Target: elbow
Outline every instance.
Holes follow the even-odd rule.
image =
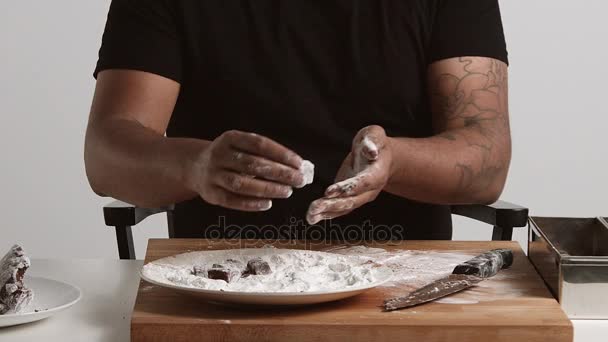
[[[483,176],[479,178],[480,183],[478,188],[479,190],[477,194],[476,202],[479,204],[488,205],[497,202],[502,194],[505,187],[509,171],[511,156],[510,142],[508,147],[496,167],[487,169]]]
[[[480,194],[476,200],[477,203],[480,204],[485,205],[489,205],[494,203],[498,201],[502,192],[502,190],[489,189],[484,192],[484,193]]]
[[[85,169],[88,182],[91,189],[95,194],[101,197],[112,197],[126,202],[134,206],[141,208],[152,208],[161,207],[164,203],[159,203],[145,199],[129,198],[123,198],[123,196],[117,196],[111,189],[111,185],[112,180],[107,178],[108,177],[106,173],[100,172],[100,168],[96,164],[96,163],[90,160],[91,156],[85,156]]]
[[[102,197],[108,197],[108,192],[105,186],[106,181],[104,177],[103,167],[101,158],[98,152],[99,148],[95,147],[99,145],[99,142],[94,140],[94,136],[92,133],[90,126],[86,134],[84,146],[84,163],[87,180],[92,191],[96,194]]]
[[[107,193],[103,191],[101,186],[99,182],[94,179],[91,178],[93,177],[87,176],[89,185],[92,191],[97,195],[101,197],[107,197],[109,196],[105,194]]]
[[[506,172],[505,175],[501,175],[496,177],[492,182],[482,189],[476,196],[475,201],[479,204],[487,205],[492,204],[498,201],[504,189],[506,182]]]
[[[84,155],[85,171],[87,180],[92,191],[99,196],[103,197],[107,197],[106,192],[104,189],[102,177],[100,173],[96,171],[96,167],[95,162],[91,159],[94,159],[94,156],[91,156],[89,150],[88,152],[85,147],[85,157]]]
[[[155,208],[165,206],[167,203],[157,201],[153,198],[146,197],[130,194],[130,196],[117,189],[116,181],[112,177],[112,173],[104,172],[104,170],[96,156],[85,153],[85,169],[88,182],[91,189],[95,194],[101,197],[111,197],[125,202],[136,207],[143,208]]]

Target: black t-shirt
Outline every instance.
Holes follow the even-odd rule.
[[[170,137],[190,137],[211,140],[231,129],[253,132],[269,137],[290,148],[316,165],[315,183],[294,193],[289,200],[275,200],[271,211],[260,213],[244,213],[209,205],[198,199],[178,204],[174,215],[176,235],[184,237],[233,233],[245,227],[247,238],[262,228],[268,238],[274,230],[264,226],[280,227],[284,233],[302,229],[306,210],[311,201],[322,196],[324,189],[333,182],[338,167],[349,151],[352,139],[359,129],[371,124],[382,125],[390,136],[425,137],[433,134],[426,84],[427,67],[432,62],[457,56],[485,56],[508,62],[498,0],[324,0],[292,1],[266,0],[113,0],[111,6],[95,73],[107,69],[128,69],[145,71],[173,79],[181,84],[181,91],[166,134]],[[358,239],[355,226],[374,231],[375,237],[386,237],[390,230],[393,238],[424,239],[451,239],[451,218],[448,206],[429,205],[382,193],[376,200],[346,216],[310,229],[308,233],[315,237],[328,230],[345,234],[347,238]]]

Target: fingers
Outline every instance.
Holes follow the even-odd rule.
[[[231,209],[243,211],[253,212],[268,211],[272,206],[272,201],[267,199],[262,199],[235,194],[225,190],[225,189],[218,187],[214,192],[213,198],[210,202],[211,204],[220,206]]]
[[[345,215],[367,203],[373,201],[383,189],[387,182],[391,161],[391,154],[383,151],[389,142],[383,127],[373,125],[364,128],[359,131],[353,140],[351,153],[347,157],[338,172],[337,180],[343,179],[343,176],[355,175],[347,179],[339,181],[326,189],[325,197],[312,202],[307,213],[307,220],[309,224],[315,224],[320,221]]]
[[[335,198],[322,198],[312,202],[308,210],[306,217],[309,224],[315,224],[322,220],[330,219],[345,215],[362,206],[365,204],[375,200],[379,193],[378,191],[369,191],[356,196]]]
[[[303,163],[302,158],[285,147],[265,137],[254,134],[237,131],[228,131],[213,141],[209,148],[203,152],[196,166],[201,168],[196,174],[200,177],[191,183],[203,199],[211,204],[242,211],[264,211],[270,209],[272,205],[272,199],[282,199],[290,197],[293,191],[292,187],[301,187],[305,182],[303,172],[299,169]]]
[[[325,212],[321,214],[315,215],[307,215],[307,222],[311,225],[313,225],[325,220],[331,220],[339,217],[348,215],[353,210],[348,210],[350,211],[338,212]]]
[[[377,166],[371,166],[371,167],[359,174],[353,177],[334,184],[328,187],[325,192],[325,197],[329,198],[333,198],[345,196],[355,196],[375,189],[380,182],[381,172],[376,172]]]
[[[285,165],[260,157],[236,150],[231,150],[225,153],[219,164],[222,167],[232,171],[256,177],[286,185],[293,187],[299,187],[304,181],[304,176],[301,171],[297,170]]]
[[[330,199],[323,198],[313,201],[309,207],[308,214],[315,215],[321,214],[325,212],[341,212],[349,210],[355,209],[356,203],[356,197],[349,197],[345,198]]]
[[[272,199],[282,199],[290,197],[293,191],[292,187],[302,187],[307,184],[304,173],[306,166],[302,171],[303,162],[302,158],[292,151],[270,139],[256,134],[237,131],[233,130],[226,132],[214,140],[208,148],[202,152],[198,159],[193,163],[194,169],[192,180],[187,183],[206,201],[212,204],[237,210],[250,211],[262,211],[270,209],[272,205]]]
[[[231,193],[249,197],[270,199],[289,198],[292,194],[293,191],[291,187],[273,182],[255,179],[241,174],[229,171],[223,171],[216,177],[216,185]]]
[[[252,133],[248,133],[237,131],[228,131],[222,135],[223,138],[228,140],[230,145],[236,149],[286,165],[296,169],[300,168],[303,160],[299,155],[280,144],[266,137]]]
[[[328,187],[325,193],[325,197],[332,198],[343,196],[354,196],[379,188],[383,188],[387,181],[391,166],[392,160],[392,156],[390,152],[390,148],[386,148],[389,141],[385,134],[384,130],[379,126],[368,126],[360,131],[355,138],[353,142],[353,150],[349,155],[337,175],[340,176],[345,173],[349,173],[349,166],[356,175],[338,182]]]

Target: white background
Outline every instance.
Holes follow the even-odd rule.
[[[94,83],[92,74],[109,4],[108,0],[86,1],[79,0],[31,1],[7,1],[0,11],[0,189],[0,250],[8,249],[12,243],[19,242],[35,257],[117,257],[114,232],[103,224],[101,207],[109,200],[96,197],[88,187],[83,166],[83,139]],[[529,207],[534,216],[587,216],[608,215],[608,160],[607,147],[608,61],[608,25],[605,20],[608,3],[602,0],[569,1],[565,0],[501,1],[511,64],[510,74],[512,127],[514,153],[509,180],[502,198]],[[166,237],[165,217],[153,217],[135,228],[138,257],[142,257],[147,237]],[[455,239],[490,239],[490,228],[467,220],[456,219]],[[527,235],[522,232],[516,236],[523,241]]]

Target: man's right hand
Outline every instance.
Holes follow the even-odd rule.
[[[303,186],[304,180],[300,170],[302,159],[298,155],[270,139],[254,134],[235,131],[229,131],[212,141],[183,137],[169,137],[165,136],[180,90],[180,85],[173,80],[154,74],[139,71],[110,69],[99,72],[87,133],[85,148],[85,159],[87,176],[94,191],[141,207],[154,208],[184,201],[200,196],[209,203],[238,210],[261,211],[270,209],[273,199],[290,197],[292,187]]]
[[[279,199],[291,197],[293,187],[302,187],[304,183],[303,175],[299,169],[302,163],[302,158],[292,151],[268,138],[252,133],[248,133],[234,130],[226,132],[214,140],[188,167],[189,173],[186,177],[187,187],[198,194],[208,203],[232,209],[244,211],[264,211],[272,208],[272,199]]]

